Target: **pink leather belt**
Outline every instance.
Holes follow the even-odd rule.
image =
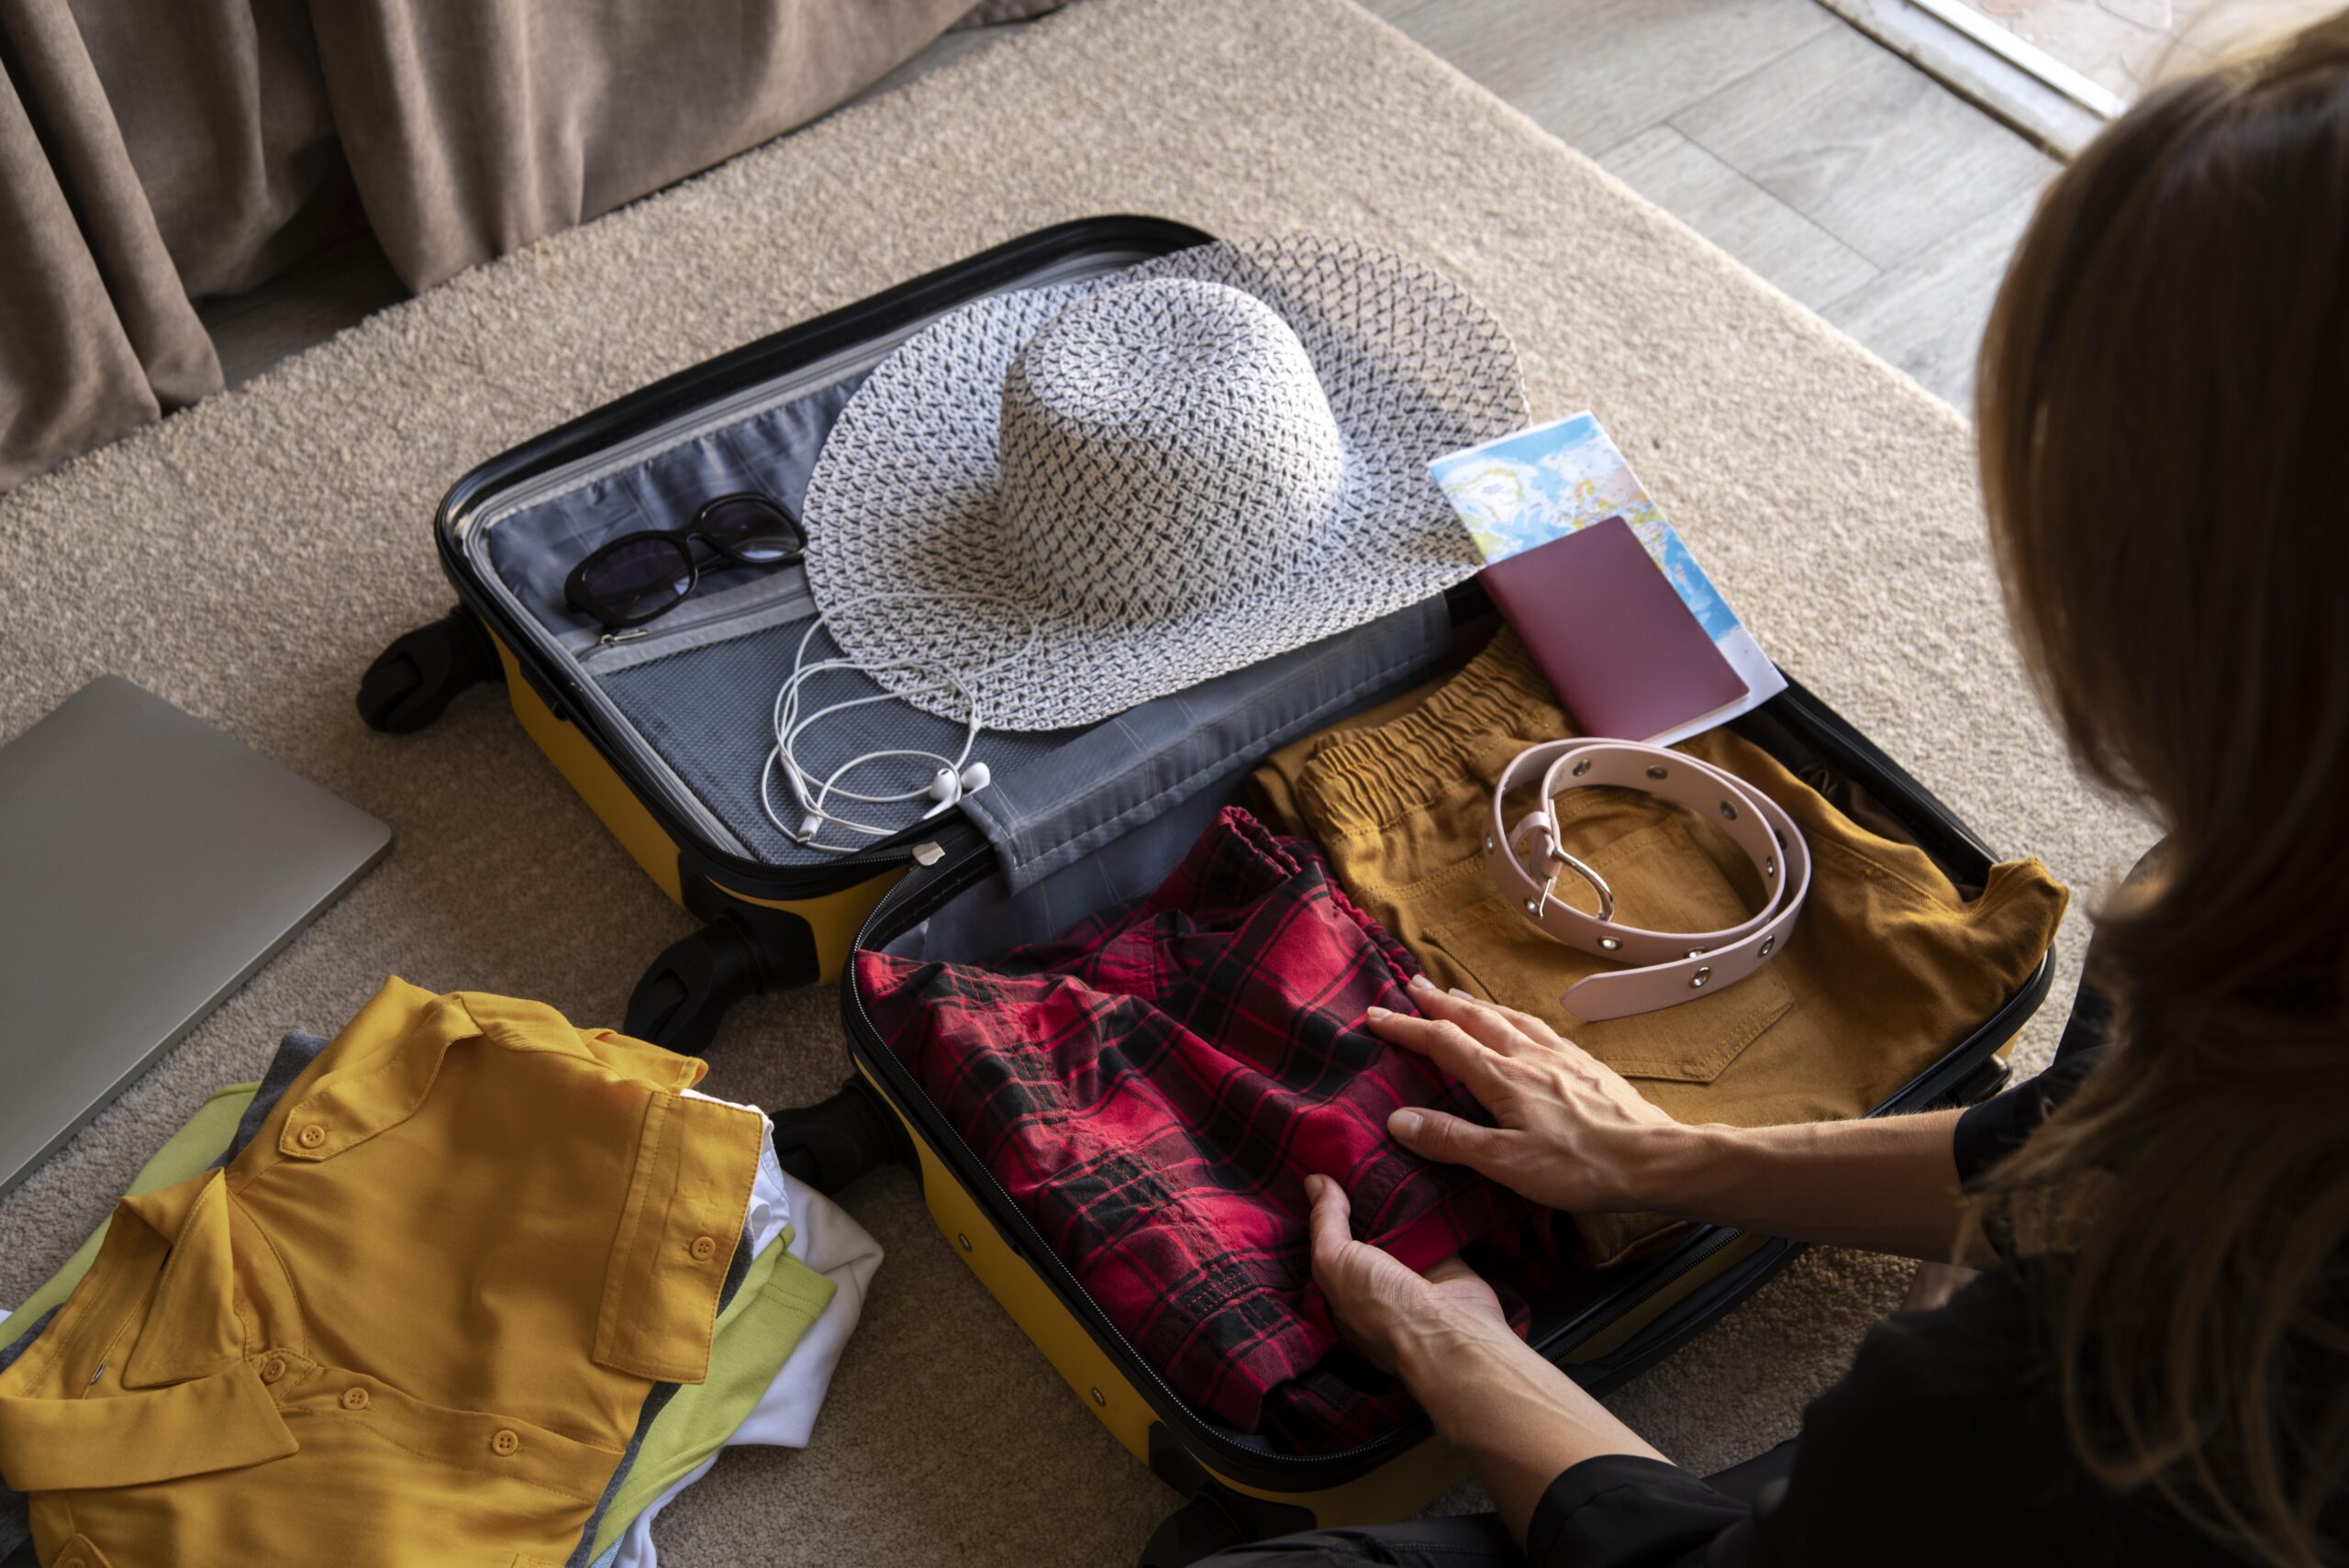
[[[1743,780],[1680,752],[1634,742],[1578,739],[1533,746],[1511,760],[1497,784],[1485,847],[1488,871],[1505,897],[1544,932],[1568,947],[1632,966],[1589,975],[1562,993],[1562,1006],[1577,1018],[1598,1020],[1654,1011],[1724,988],[1750,976],[1787,943],[1809,885],[1812,862],[1807,842],[1785,810]],[[1604,786],[1635,789],[1680,805],[1718,824],[1752,862],[1764,892],[1763,906],[1746,921],[1720,931],[1668,933],[1616,923],[1614,892],[1597,871],[1564,849],[1554,800],[1568,790]],[[1513,783],[1540,768],[1539,805],[1509,828],[1504,806]],[[1595,916],[1556,896],[1557,877],[1570,870],[1588,884],[1598,899]]]

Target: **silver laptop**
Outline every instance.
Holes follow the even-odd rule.
[[[74,1133],[354,883],[390,847],[390,830],[378,820],[128,681],[108,675],[93,682],[0,751],[0,1193],[9,1189]]]

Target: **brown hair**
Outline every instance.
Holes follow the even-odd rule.
[[[2099,910],[2095,978],[2119,1005],[2116,1043],[2080,1091],[1992,1176],[1991,1212],[2019,1240],[2072,1252],[2054,1325],[2071,1439],[2094,1473],[2117,1490],[2153,1485],[2203,1529],[2275,1564],[2310,1565],[2335,1550],[2349,1469],[2349,12],[2265,55],[2160,87],[2095,141],[2050,187],[1999,294],[1982,353],[1976,407],[1985,495],[2012,619],[2043,698],[2089,776],[2143,803],[2168,835],[2155,867]]]

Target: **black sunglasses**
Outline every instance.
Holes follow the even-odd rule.
[[[734,564],[755,567],[786,566],[803,557],[807,539],[797,521],[774,499],[753,493],[720,495],[704,504],[684,528],[634,532],[605,543],[582,560],[565,580],[566,600],[612,630],[640,626],[674,608],[695,592],[701,565],[693,545],[698,540]]]

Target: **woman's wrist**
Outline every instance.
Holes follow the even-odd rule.
[[[1497,1385],[1519,1385],[1530,1373],[1549,1367],[1503,1320],[1442,1318],[1415,1324],[1393,1343],[1397,1373],[1441,1434],[1457,1444],[1480,1410],[1490,1410],[1490,1390]]]
[[[1613,1162],[1619,1198],[1609,1207],[1620,1211],[1657,1211],[1686,1218],[1710,1220],[1724,1191],[1735,1188],[1734,1168],[1742,1156],[1743,1129],[1717,1124],[1682,1124],[1677,1122],[1640,1129]]]
[[[1682,1127],[1655,1141],[1639,1179],[1646,1206],[1691,1221],[1946,1261],[1956,1244],[1963,1211],[1953,1152],[1955,1111],[1749,1128],[1712,1124]]]
[[[1439,1319],[1396,1345],[1397,1371],[1429,1415],[1436,1431],[1469,1462],[1517,1540],[1524,1542],[1542,1497],[1559,1475],[1586,1460],[1613,1453],[1659,1460],[1664,1457],[1495,1317],[1471,1322]]]

